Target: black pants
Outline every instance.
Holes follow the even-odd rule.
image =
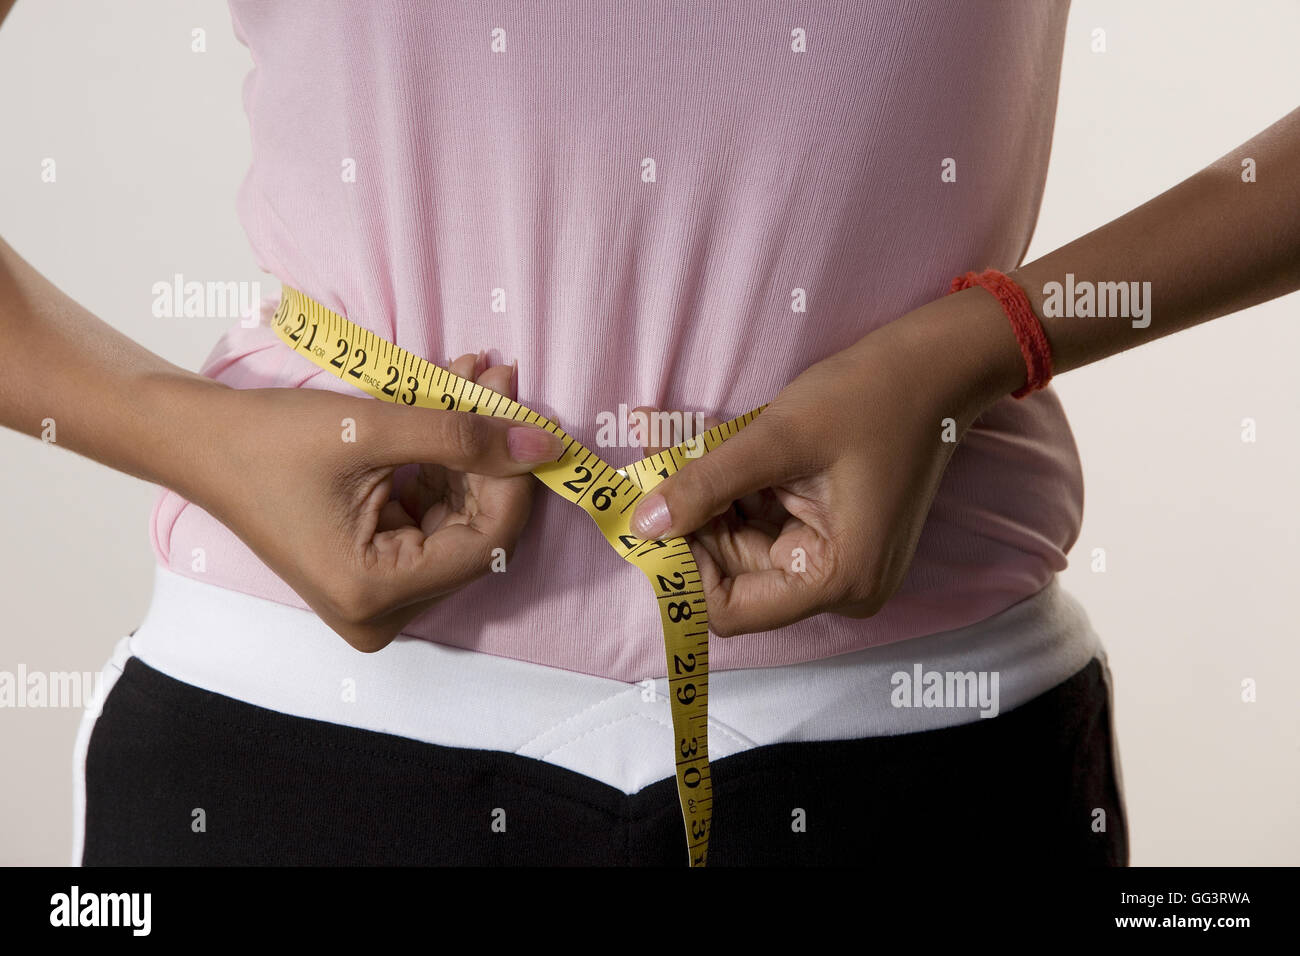
[[[687,865],[685,842],[673,779],[664,779],[631,796],[592,778],[534,759],[502,752],[447,747],[273,712],[179,682],[131,658],[108,696],[90,739],[86,765],[85,865],[378,864],[517,865]],[[715,761],[710,866],[770,864],[896,866],[972,864],[1127,865],[1126,820],[1112,755],[1108,696],[1099,662],[1094,660],[1064,683],[1014,710],[958,727],[890,737],[763,746]]]

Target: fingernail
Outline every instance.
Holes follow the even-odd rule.
[[[528,426],[517,426],[509,429],[507,435],[507,441],[511,456],[516,461],[524,463],[538,463],[558,459],[563,446],[559,438],[545,429]]]
[[[517,359],[512,362],[512,369],[509,387],[509,398],[516,401],[518,397],[518,361]]]
[[[486,350],[480,350],[476,358],[473,373],[475,379],[485,371],[487,367]]]
[[[636,509],[631,523],[633,531],[642,538],[651,539],[658,537],[668,530],[671,521],[666,501],[661,494],[652,494]]]

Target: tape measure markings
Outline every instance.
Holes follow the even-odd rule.
[[[690,460],[713,449],[751,422],[766,406],[759,407],[677,445],[617,469],[550,420],[510,398],[472,382],[384,340],[286,285],[272,322],[276,335],[299,354],[377,399],[413,406],[462,411],[543,427],[561,439],[562,451],[556,460],[535,467],[531,473],[559,496],[582,508],[618,555],[639,569],[654,589],[663,631],[672,724],[677,746],[673,762],[691,866],[705,866],[712,820],[712,784],[708,756],[708,615],[700,571],[683,536],[663,541],[642,539],[631,532],[628,511],[648,492]],[[315,340],[320,331],[335,342],[336,355]],[[310,315],[311,336],[302,341]],[[296,314],[297,327],[290,329],[290,316]]]

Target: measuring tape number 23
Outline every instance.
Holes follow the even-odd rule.
[[[310,361],[377,399],[414,406],[474,413],[537,425],[557,435],[564,444],[561,457],[532,470],[546,487],[589,514],[614,552],[640,570],[653,586],[662,622],[672,724],[677,745],[674,753],[675,775],[691,867],[706,865],[712,819],[712,789],[708,753],[708,614],[699,570],[684,537],[648,542],[630,531],[630,518],[640,497],[689,461],[714,448],[749,424],[766,406],[755,409],[683,443],[619,469],[607,463],[546,418],[520,404],[400,348],[330,310],[298,290],[285,286],[271,326],[280,339]]]

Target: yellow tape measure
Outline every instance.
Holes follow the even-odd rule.
[[[683,443],[617,470],[546,418],[520,404],[405,351],[335,313],[300,292],[285,285],[272,325],[280,339],[312,362],[376,398],[395,403],[499,417],[542,427],[560,437],[564,450],[558,460],[533,468],[533,474],[559,496],[579,506],[593,519],[614,552],[640,570],[652,584],[662,620],[672,723],[677,743],[674,762],[691,867],[706,865],[712,817],[712,790],[708,754],[708,615],[699,570],[684,537],[648,542],[630,531],[630,518],[640,497],[691,459],[689,446],[709,452],[755,419],[764,405]]]

